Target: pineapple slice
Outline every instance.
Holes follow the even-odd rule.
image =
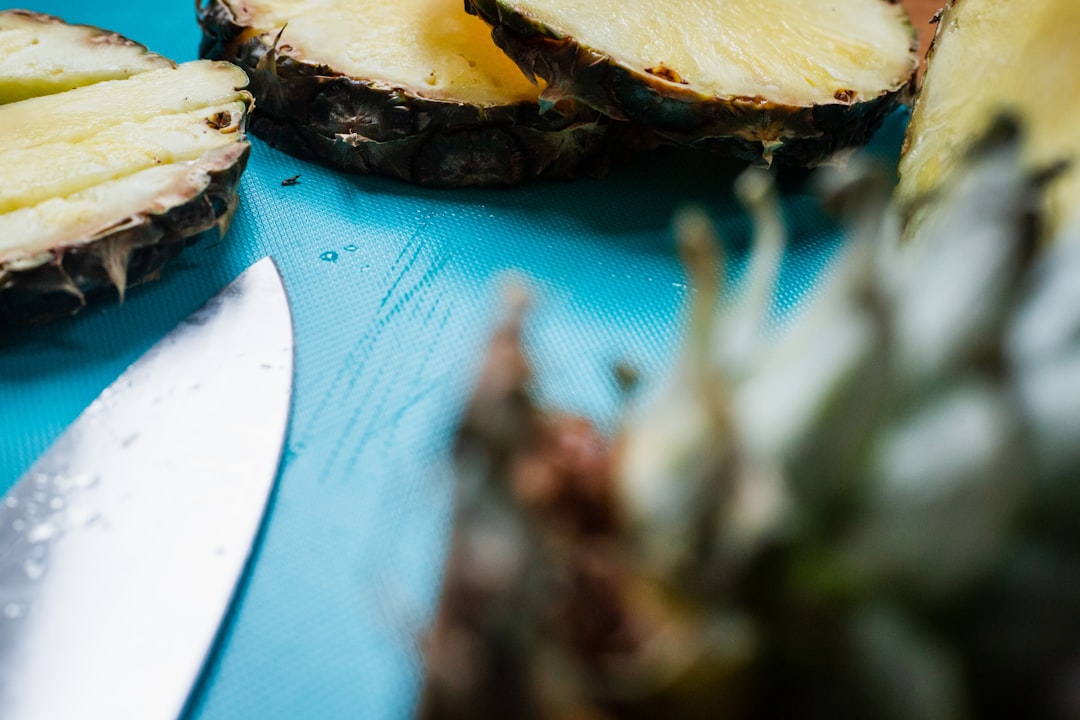
[[[571,96],[609,115],[652,130],[661,141],[719,148],[746,159],[800,165],[814,164],[841,146],[863,143],[910,88],[916,66],[917,38],[902,6],[887,0],[785,1],[739,0],[697,0],[685,3],[599,2],[592,0],[466,0],[466,8],[491,23],[495,40],[528,74],[547,82],[541,102],[556,102]]]
[[[0,11],[0,104],[56,93],[106,80],[120,79],[153,69],[173,66],[173,62],[118,34],[85,25],[70,25],[55,17],[24,10]]]
[[[1024,162],[1029,168],[1042,170],[1062,162],[1070,163],[1052,182],[1043,209],[1046,215],[1045,238],[1060,231],[1080,206],[1080,139],[1073,120],[1080,111],[1080,7],[1076,0],[1031,0],[1020,4],[987,0],[951,0],[942,15],[929,55],[927,75],[916,99],[900,165],[900,179],[895,198],[908,223],[908,234],[913,236],[934,204],[932,200],[955,178],[969,148],[1001,111],[1017,117],[1028,130]]]
[[[243,135],[250,101],[244,71],[227,63],[198,61],[178,66],[114,34],[88,27],[67,25],[56,18],[15,11],[0,14],[0,87],[8,98],[37,95],[0,105],[0,166],[5,168],[5,181],[0,187],[0,324],[33,324],[76,312],[91,299],[123,295],[127,287],[156,276],[165,262],[206,229],[225,228],[237,203],[237,186],[250,149]]]
[[[211,0],[197,12],[204,33],[200,56],[234,61],[249,71],[257,106],[251,130],[282,150],[351,171],[380,174],[430,186],[512,185],[539,177],[572,177],[602,148],[603,130],[596,113],[580,114],[567,107],[541,116],[537,89],[491,42],[486,24],[464,12],[459,0],[353,0]]]

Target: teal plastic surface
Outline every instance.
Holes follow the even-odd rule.
[[[621,360],[641,369],[646,382],[657,378],[677,350],[688,291],[668,225],[675,208],[691,202],[703,205],[719,224],[734,279],[745,262],[750,225],[732,194],[733,166],[684,153],[662,152],[614,169],[608,178],[494,191],[432,191],[385,179],[350,176],[293,159],[254,139],[239,210],[226,238],[194,246],[168,267],[160,281],[132,291],[123,305],[91,308],[72,320],[0,336],[0,493],[9,486],[105,386],[161,336],[257,258],[272,254],[284,274],[296,325],[297,370],[293,415],[275,497],[251,569],[188,714],[191,719],[407,718],[414,705],[421,677],[418,636],[434,609],[450,525],[452,495],[447,452],[491,331],[501,316],[500,292],[509,272],[526,280],[536,299],[526,332],[542,399],[561,409],[585,414],[610,430],[621,407],[611,368]],[[71,2],[36,0],[28,8],[115,30],[178,60],[194,59],[199,35],[190,0],[144,4],[105,0]],[[794,308],[826,266],[842,238],[805,192],[786,188],[783,200],[794,238],[787,254],[775,307],[781,319]],[[885,164],[894,163],[906,114],[892,116],[869,150]],[[297,185],[283,187],[280,180],[300,174]]]

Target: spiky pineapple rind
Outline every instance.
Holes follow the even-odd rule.
[[[177,256],[184,247],[196,243],[209,231],[225,232],[238,203],[238,186],[250,152],[249,142],[239,141],[214,151],[198,161],[182,182],[177,184],[178,201],[168,207],[145,210],[89,237],[75,239],[33,258],[22,258],[0,264],[0,325],[19,326],[39,324],[75,314],[89,304],[122,298],[126,289],[157,278],[166,262]]]
[[[211,0],[197,11],[203,34],[200,56],[234,61],[248,72],[257,104],[251,132],[285,152],[351,172],[383,175],[431,187],[511,186],[537,179],[567,179],[602,172],[606,155],[606,122],[596,113],[570,107],[542,114],[538,105],[521,103],[486,107],[422,97],[413,90],[376,80],[352,77],[333,68],[295,58],[274,37],[253,31],[224,0]]]
[[[839,149],[866,143],[891,111],[907,102],[914,90],[916,33],[909,23],[912,46],[911,74],[897,79],[874,97],[837,97],[835,102],[801,106],[772,101],[762,96],[720,96],[704,94],[661,73],[643,73],[602,52],[579,44],[571,37],[562,37],[540,22],[498,0],[465,0],[466,10],[493,25],[492,39],[531,77],[541,78],[549,85],[544,96],[551,99],[572,98],[628,125],[622,127],[623,139],[640,146],[671,144],[707,149],[752,162],[762,161],[790,166],[810,166],[818,163]]]

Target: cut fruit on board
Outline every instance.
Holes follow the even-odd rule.
[[[224,233],[237,203],[237,187],[250,150],[244,132],[251,100],[244,71],[227,63],[199,61],[178,65],[117,34],[87,26],[71,26],[57,18],[18,10],[0,12],[0,99],[0,162],[6,173],[0,191],[0,325],[34,324],[75,313],[92,299],[123,297],[127,287],[155,278],[166,261],[203,232],[216,228]]]
[[[583,112],[569,103],[541,115],[537,89],[491,42],[486,24],[464,12],[459,0],[401,0],[397,2],[325,0],[212,0],[199,8],[198,17],[203,33],[200,56],[233,61],[248,70],[257,104],[251,131],[284,151],[349,171],[386,175],[426,186],[484,186],[513,185],[539,178],[567,178],[592,170],[594,156],[603,155],[604,126],[597,112]]]
[[[901,161],[896,200],[906,218],[909,236],[916,234],[944,189],[954,180],[968,150],[1000,113],[1011,114],[1028,130],[1024,147],[1025,166],[1035,170],[1062,169],[1050,182],[1044,201],[1045,225],[1044,240],[1063,228],[1080,207],[1080,135],[1076,131],[1075,118],[1080,110],[1080,5],[1074,0],[1033,0],[1022,3],[1005,3],[992,0],[954,0],[945,7],[929,56],[927,74],[915,102]]]
[[[67,24],[57,18],[28,11],[12,10],[0,13],[0,104],[51,94],[102,81],[125,78],[140,72],[173,65],[172,61],[149,51],[143,46],[114,33],[91,26]]]
[[[581,0],[466,0],[466,8],[493,25],[493,38],[528,75],[546,82],[542,102],[558,102],[572,98],[637,127],[641,141],[716,148],[744,159],[795,165],[812,165],[842,147],[864,143],[891,109],[908,97],[916,67],[917,38],[903,6],[884,0],[843,0],[839,2],[712,0],[675,4]]]

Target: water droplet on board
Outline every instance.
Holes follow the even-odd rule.
[[[9,508],[14,508],[18,506],[18,500],[15,496],[11,496],[4,499],[4,505]]]
[[[33,543],[41,543],[49,540],[58,535],[59,529],[56,525],[50,522],[44,522],[36,525],[28,532],[27,537],[28,542]]]
[[[322,260],[326,262],[336,263],[338,261],[339,257],[338,253],[334,251],[327,251],[322,253],[319,257]]]
[[[40,579],[44,574],[46,569],[44,563],[35,559],[27,559],[23,565],[24,572],[27,578],[32,581]]]
[[[344,247],[345,252],[350,252],[350,253],[358,251],[359,247],[355,244],[351,244]]]
[[[91,487],[99,481],[99,477],[83,473],[72,475],[57,475],[54,479],[54,487],[61,492],[67,492],[73,490],[83,490]]]

